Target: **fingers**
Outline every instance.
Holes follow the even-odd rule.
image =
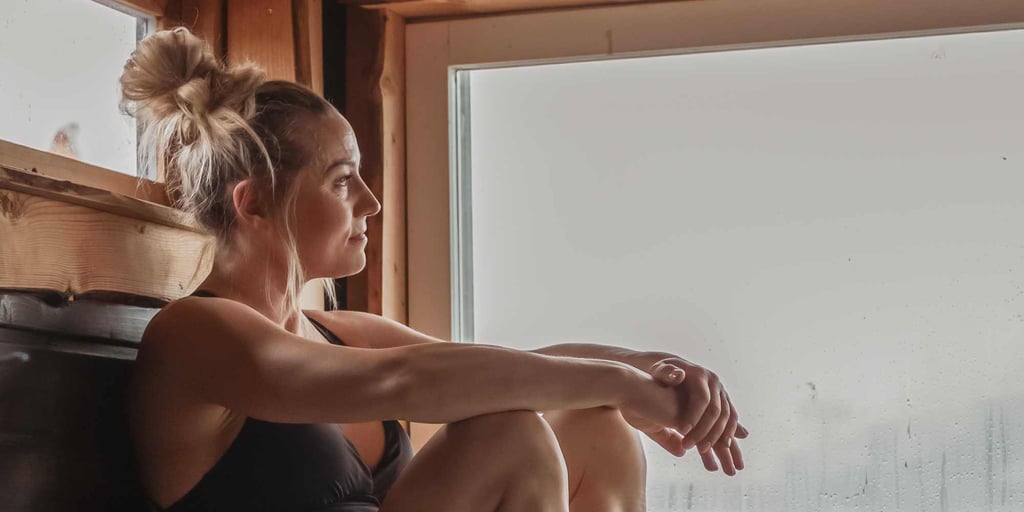
[[[710,391],[706,385],[697,385],[696,388],[688,392],[689,397],[686,409],[682,414],[680,424],[682,427],[680,431],[686,438],[684,446],[687,450],[697,445],[695,440],[701,437],[693,436],[711,402],[711,396]]]
[[[715,460],[713,453],[710,450],[700,454],[703,463],[705,468],[709,471],[713,472],[718,470],[718,466]]]
[[[724,442],[733,438],[736,437],[737,430],[739,425],[738,422],[738,414],[736,410],[728,396],[728,393],[725,393],[724,399],[726,403],[729,403],[730,411],[728,422],[724,432],[721,437],[717,442]]]
[[[725,441],[714,445],[714,454],[717,456],[724,473],[730,476],[734,476],[737,472],[737,469],[735,465],[730,446]]]
[[[706,386],[702,386],[698,389],[704,393],[698,397],[702,402],[706,403],[706,407],[700,407],[700,404],[695,404],[694,409],[702,409],[702,415],[691,431],[686,434],[686,441],[684,445],[687,449],[697,446],[697,442],[703,442],[714,427],[721,413],[721,395],[717,390],[712,395]],[[706,452],[710,446],[702,443],[699,450],[702,453]]]
[[[744,470],[744,464],[742,454],[739,445],[738,441],[736,439],[732,439],[729,449],[734,465],[737,470]]]
[[[735,437],[737,438],[744,439],[748,437],[749,436],[749,432],[744,426],[740,425],[738,425]]]
[[[704,451],[724,441],[723,434],[728,426],[731,416],[732,407],[724,390],[719,391],[721,409],[721,413],[706,437],[699,442],[698,446]]]

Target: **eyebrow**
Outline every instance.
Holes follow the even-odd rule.
[[[348,165],[354,168],[358,171],[360,167],[358,162],[350,158],[343,158],[332,161],[326,168],[324,172],[327,173],[332,169],[340,165]]]

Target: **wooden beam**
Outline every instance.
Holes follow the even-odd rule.
[[[347,14],[346,61],[346,115],[358,138],[361,151],[364,176],[371,190],[382,204],[381,213],[368,219],[367,265],[364,271],[347,279],[348,309],[370,312],[383,315],[403,323],[407,321],[405,215],[404,68],[405,64],[404,19],[391,12],[350,7]]]
[[[382,130],[382,155],[383,187],[381,204],[387,206],[380,214],[382,222],[381,289],[381,315],[403,323],[408,321],[406,223],[405,103],[405,21],[401,16],[389,11],[385,17],[384,49],[384,62],[380,81]]]
[[[292,18],[292,0],[227,0],[227,60],[231,64],[252,61],[266,69],[268,79],[296,81],[296,60],[295,41]]]
[[[110,6],[114,8],[123,7],[123,10],[133,11],[159,19],[164,16],[166,7],[168,0],[93,0],[102,4]]]
[[[309,87],[320,95],[324,94],[323,79],[323,43],[322,4],[321,0],[293,0],[293,17],[295,38],[296,62],[296,80],[300,83]]]
[[[214,251],[213,239],[180,222],[180,212],[102,190],[3,168],[4,174],[0,179],[0,263],[0,289],[57,293],[67,300],[91,296],[104,300],[150,306],[181,297],[195,288],[208,273]]]
[[[381,11],[372,11],[349,6],[346,17],[346,87],[345,114],[357,137],[362,157],[361,172],[371,191],[382,203],[382,213],[367,219],[366,268],[361,272],[347,278],[347,309],[381,314],[381,282],[383,217],[386,211],[382,197],[383,186],[382,147],[382,104],[379,83],[383,71],[384,51],[384,29],[386,14]]]
[[[390,1],[341,0],[345,3],[355,3],[369,8],[386,9],[404,17],[410,21],[443,18],[456,18],[556,10],[575,9],[591,7],[653,2],[662,0],[424,0]]]
[[[39,150],[0,139],[0,165],[9,169],[23,170],[37,175],[104,190],[123,196],[135,198],[163,205],[169,205],[165,190],[165,186],[161,183],[140,179],[53,153]]]
[[[69,181],[59,180],[20,170],[0,166],[0,188],[85,206],[96,210],[109,212],[123,217],[146,221],[188,231],[201,232],[197,227],[193,225],[184,213],[175,209],[126,196],[108,190],[77,184]]]

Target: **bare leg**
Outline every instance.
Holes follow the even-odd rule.
[[[646,460],[638,432],[624,421],[617,409],[605,408],[579,410],[549,411],[544,416],[555,433],[567,464],[570,493],[570,511],[575,512],[593,511],[612,512],[640,512],[646,510],[645,494],[646,490]]]
[[[511,411],[480,416],[447,425],[435,434],[413,459],[390,490],[380,510],[386,512],[564,512],[569,511],[567,471],[555,436],[548,424],[533,411]]]

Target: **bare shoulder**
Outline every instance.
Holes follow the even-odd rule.
[[[307,310],[306,314],[321,323],[350,346],[364,348],[387,348],[445,341],[415,330],[399,322],[376,314],[354,311],[329,311]]]

